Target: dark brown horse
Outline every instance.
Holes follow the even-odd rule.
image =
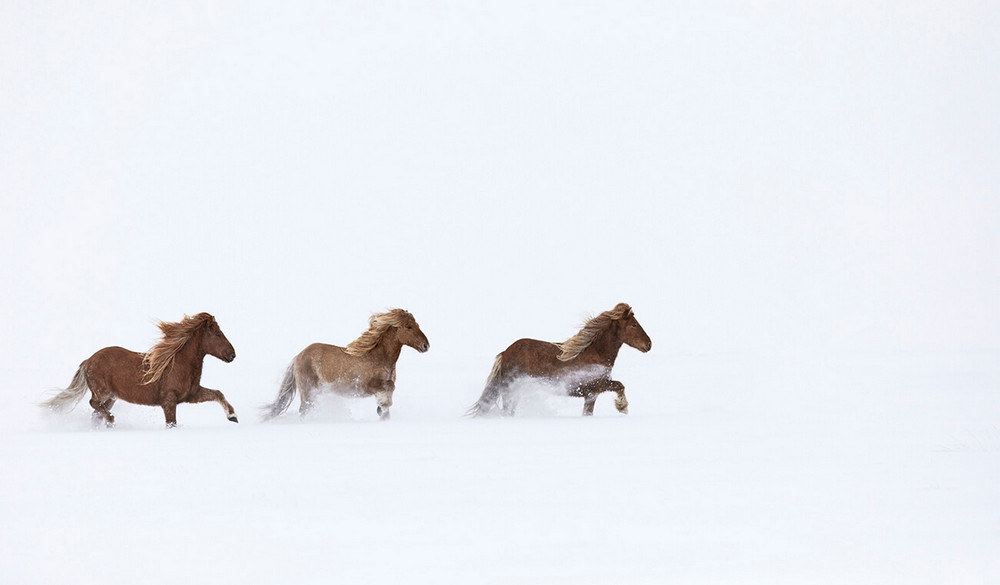
[[[325,388],[344,396],[375,396],[377,411],[382,420],[389,420],[396,377],[395,366],[403,345],[407,345],[422,353],[429,349],[429,342],[411,313],[401,309],[394,309],[387,312],[371,316],[368,330],[345,347],[316,343],[310,345],[295,357],[287,369],[276,399],[272,404],[262,407],[262,420],[271,420],[286,411],[298,389],[300,397],[300,414],[306,414],[312,407],[319,392]]]
[[[109,427],[114,425],[114,417],[110,411],[117,398],[136,404],[163,407],[167,428],[176,426],[176,404],[216,401],[225,409],[228,420],[238,422],[234,409],[221,392],[202,387],[200,381],[205,355],[211,355],[229,363],[235,359],[235,351],[219,327],[214,317],[206,312],[191,317],[185,316],[180,323],[157,323],[164,336],[149,352],[142,354],[119,347],[108,347],[98,351],[80,365],[69,387],[42,405],[57,411],[68,411],[76,405],[89,388],[92,394],[90,404],[94,409],[92,420],[96,426],[102,421]]]
[[[611,391],[617,394],[615,405],[620,413],[628,414],[628,404],[622,383],[611,379],[611,372],[622,343],[627,344],[645,353],[651,349],[651,340],[636,319],[630,306],[620,302],[616,307],[590,319],[578,333],[563,343],[552,343],[530,339],[519,339],[498,355],[481,397],[468,411],[467,415],[480,416],[488,414],[498,406],[505,415],[515,415],[518,397],[511,389],[513,383],[523,378],[540,379],[563,386],[569,395],[584,398],[583,415],[592,415],[596,399],[601,393]]]

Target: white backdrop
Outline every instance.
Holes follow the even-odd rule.
[[[10,2],[0,8],[0,582],[171,582],[223,577],[240,582],[573,582],[992,582],[996,577],[1000,362],[1000,4],[985,2],[290,2]],[[49,421],[35,405],[50,388],[67,385],[79,362],[106,345],[146,350],[158,336],[153,322],[211,311],[238,351],[235,363],[207,359],[203,384],[224,390],[242,420],[231,426],[213,404],[179,408],[180,429],[166,434],[159,409],[118,403],[115,431],[90,434],[87,407]],[[629,388],[632,415],[621,417],[603,400],[593,420],[578,420],[579,401],[550,405],[526,421],[466,421],[458,417],[478,396],[496,354],[520,336],[560,341],[575,333],[585,314],[608,309],[628,301],[655,343],[648,355],[623,348],[615,373]],[[412,310],[432,343],[429,353],[402,352],[392,423],[374,424],[374,404],[305,425],[292,414],[270,426],[255,424],[254,407],[272,398],[287,362],[311,341],[347,344],[364,330],[370,313],[393,307]]]
[[[156,335],[149,322],[204,311],[214,312],[244,359],[233,366],[273,370],[313,339],[346,343],[363,329],[369,312],[399,305],[416,313],[440,356],[491,356],[521,335],[564,340],[586,312],[600,312],[622,299],[632,304],[656,342],[658,352],[828,349],[959,350],[999,347],[1000,235],[998,144],[997,8],[931,2],[903,9],[877,3],[689,3],[501,4],[472,7],[464,3],[393,6],[339,3],[335,6],[177,3],[165,8],[119,3],[14,3],[0,7],[3,88],[0,92],[0,143],[5,327],[0,349],[15,365],[70,368],[96,348],[113,342],[144,350]]]

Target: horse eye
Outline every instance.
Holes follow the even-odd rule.
[[[409,330],[413,329],[411,328],[413,327],[408,325],[407,328]]]
[[[636,329],[637,325],[636,323],[632,323],[631,325],[634,329],[635,327]]]

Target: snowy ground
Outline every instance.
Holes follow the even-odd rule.
[[[600,402],[594,419],[579,418],[580,401],[553,397],[536,400],[526,418],[463,420],[460,411],[477,397],[477,388],[445,390],[407,379],[403,370],[392,422],[378,423],[370,403],[328,401],[323,413],[303,422],[293,413],[268,426],[255,422],[253,407],[269,399],[274,389],[225,389],[244,422],[229,424],[214,404],[180,408],[181,429],[165,431],[157,409],[119,404],[116,430],[91,432],[85,403],[61,419],[39,414],[28,404],[40,393],[27,389],[4,398],[0,458],[0,577],[2,583],[353,582],[398,583],[760,583],[994,583],[999,581],[1000,493],[1000,357],[991,353],[951,355],[844,354],[818,359],[744,355],[658,356],[631,356],[616,375],[628,385],[632,415],[616,415],[610,399]],[[37,386],[38,372],[6,371],[8,380]]]

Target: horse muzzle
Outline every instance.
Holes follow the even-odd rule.
[[[232,353],[224,357],[223,360],[226,363],[230,363],[234,361],[236,356],[235,352]]]

